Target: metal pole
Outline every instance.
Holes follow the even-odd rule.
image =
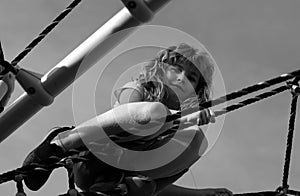
[[[41,83],[45,90],[51,95],[55,97],[70,85],[96,63],[100,59],[115,47],[131,33],[137,28],[134,28],[142,24],[144,20],[139,20],[139,15],[143,13],[134,9],[139,9],[139,6],[135,7],[131,7],[132,10],[125,4],[128,8],[125,7],[116,14],[67,56],[47,73],[41,78]],[[31,96],[26,93],[24,93],[0,115],[0,143],[4,140],[19,127],[45,106],[35,101]],[[170,1],[171,0],[145,0],[144,4],[154,13]],[[134,2],[137,6],[141,4],[141,0],[123,1],[125,3],[130,3]]]

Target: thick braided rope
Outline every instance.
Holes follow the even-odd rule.
[[[300,191],[290,190],[290,188],[287,192],[288,194],[293,195],[300,196]]]
[[[270,97],[280,93],[290,88],[286,85],[279,87],[272,90],[258,95],[252,98],[247,99],[240,102],[236,104],[231,105],[218,111],[214,111],[215,117],[217,117],[241,108]],[[171,132],[176,132],[179,126],[179,123],[181,123],[174,120],[182,117],[181,112],[177,112],[177,113],[167,116],[166,120],[165,121],[167,122],[174,121],[173,126],[171,130]],[[196,113],[198,111],[197,109]]]
[[[216,117],[224,114],[238,109],[254,103],[262,100],[277,94],[289,89],[290,88],[286,85],[285,85],[272,90],[268,92],[263,93],[252,98],[244,100],[244,101],[238,103],[227,107],[219,111],[215,112]],[[63,162],[58,162],[58,163],[47,165],[38,164],[36,165],[31,165],[19,168],[5,173],[1,175],[0,176],[0,184],[14,179],[16,175],[20,175],[21,174],[25,175],[32,171],[36,169],[40,169],[51,170],[59,167],[66,166],[66,164],[61,163]],[[69,158],[74,162],[79,161],[83,161],[84,157],[78,156],[77,157]],[[293,115],[295,119],[295,111]],[[175,115],[171,115],[169,116],[173,116]],[[289,123],[292,124],[292,122]],[[297,106],[292,106],[295,107]],[[178,115],[180,114],[175,114]]]
[[[251,86],[247,87],[244,88],[234,92],[232,92],[226,95],[213,100],[212,100],[199,104],[198,100],[192,100],[190,105],[191,106],[179,112],[168,116],[166,120],[166,122],[168,122],[172,121],[181,117],[183,112],[188,113],[193,112],[193,108],[194,108],[194,112],[200,109],[204,109],[212,107],[232,100],[249,94],[266,88],[279,83],[284,82],[295,77],[300,76],[300,69],[289,73],[283,74],[281,75],[265,81],[264,82],[260,82]],[[191,112],[185,112],[185,110],[189,110]]]
[[[289,73],[283,74],[277,77],[261,82],[258,83],[248,87],[246,87],[240,90],[230,93],[226,95],[210,101],[200,104],[200,108],[204,109],[207,108],[218,105],[225,102],[235,99],[254,92],[258,91],[279,83],[284,82],[297,76],[300,76],[300,69]]]
[[[295,124],[296,112],[298,95],[294,94],[293,93],[292,98],[289,123],[287,141],[286,149],[284,166],[282,184],[282,188],[288,188],[288,178],[290,165],[292,148],[293,141],[293,137]]]
[[[28,53],[44,39],[57,25],[60,22],[78,5],[81,1],[82,0],[74,0],[70,5],[53,20],[51,24],[46,27],[27,47],[18,55],[11,61],[11,64],[14,66],[18,64]]]
[[[270,97],[280,93],[290,88],[287,86],[282,86],[277,88],[276,88],[272,90],[258,95],[252,98],[247,99],[236,104],[234,104],[220,110],[221,111],[216,111],[214,112],[216,117],[222,115],[226,113],[231,112],[238,109],[254,103]]]
[[[252,98],[247,99],[240,102],[236,104],[231,105],[218,111],[214,111],[215,115],[215,117],[217,117],[227,113],[241,108],[254,103],[270,97],[280,93],[288,89],[289,89],[289,87],[285,85],[274,89],[270,91],[260,94]],[[167,116],[166,121],[167,122],[174,121],[174,120],[179,118],[182,117],[182,112],[177,112],[177,113]],[[199,110],[197,107],[196,112]]]

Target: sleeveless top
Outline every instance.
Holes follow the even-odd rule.
[[[120,100],[119,100],[121,95],[124,90],[129,89],[133,89],[139,92],[142,96],[144,101],[148,101],[146,100],[144,100],[144,93],[145,91],[143,86],[136,81],[133,81],[126,83],[124,86],[114,91],[114,95],[116,99],[116,101],[114,105],[115,108],[116,106],[120,105]]]
[[[207,142],[206,138],[204,134],[201,130],[194,133],[190,133],[183,131],[177,130],[178,135],[176,139],[173,137],[175,133],[169,130],[162,134],[156,138],[150,141],[149,140],[143,141],[143,139],[136,141],[131,141],[123,146],[133,150],[135,149],[142,150],[151,150],[162,146],[170,142],[174,146],[180,148],[184,146],[185,150],[173,160],[164,166],[142,172],[145,176],[149,176],[153,179],[158,179],[172,176],[177,174],[187,169],[196,162],[205,151],[207,146]],[[144,101],[150,101],[144,98],[149,97],[148,92],[143,85],[140,84],[136,81],[132,81],[127,83],[122,87],[116,90],[114,94],[117,100],[114,107],[120,105],[119,100],[122,92],[127,89],[133,89],[139,92],[142,96]],[[191,134],[195,134],[189,144],[180,141],[180,138],[184,138]],[[139,160],[142,162],[144,160]]]
[[[164,146],[167,143],[171,144],[173,148],[169,148],[158,155],[163,157],[145,157],[144,155],[136,157],[129,157],[125,154],[120,156],[120,159],[125,159],[125,162],[135,165],[146,164],[151,159],[155,159],[159,160],[166,155],[173,153],[171,149],[182,148],[186,149],[174,159],[159,167],[152,169],[138,172],[132,171],[125,171],[129,176],[140,175],[146,176],[154,180],[159,180],[164,183],[164,178],[169,184],[168,177],[178,176],[178,178],[186,172],[188,168],[196,162],[205,151],[207,145],[207,141],[202,131],[191,131],[186,131],[176,130],[178,136],[174,139],[174,131],[167,130],[161,135],[149,141],[141,139],[124,143],[120,146],[133,150],[142,150],[146,151]],[[123,172],[123,171],[108,165],[92,155],[93,158],[86,162],[77,163],[73,168],[76,185],[83,190],[88,191],[92,185],[98,182],[105,184],[113,182],[114,183],[119,181],[119,174]],[[136,81],[126,83],[123,87],[116,90],[114,94],[117,100],[115,104],[116,108],[120,103],[119,99],[123,91],[127,89],[133,89],[139,91],[146,102],[145,97],[150,97],[147,89]],[[182,142],[181,138],[184,138],[192,134],[192,140],[188,143]]]

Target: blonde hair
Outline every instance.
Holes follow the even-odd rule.
[[[162,101],[167,95],[166,87],[164,84],[164,78],[166,67],[171,65],[180,64],[191,64],[197,68],[201,74],[200,80],[195,90],[198,97],[199,103],[204,102],[209,100],[211,96],[211,91],[212,79],[214,71],[214,62],[212,58],[205,49],[196,49],[185,43],[182,43],[176,46],[172,46],[159,52],[156,57],[148,62],[144,67],[137,80],[145,89],[144,98],[150,101]]]

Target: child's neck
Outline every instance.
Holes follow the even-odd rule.
[[[178,99],[176,94],[169,88],[167,86],[166,91],[166,92],[162,101],[162,103],[168,107],[169,109],[176,110],[180,110],[180,103],[179,99]]]

